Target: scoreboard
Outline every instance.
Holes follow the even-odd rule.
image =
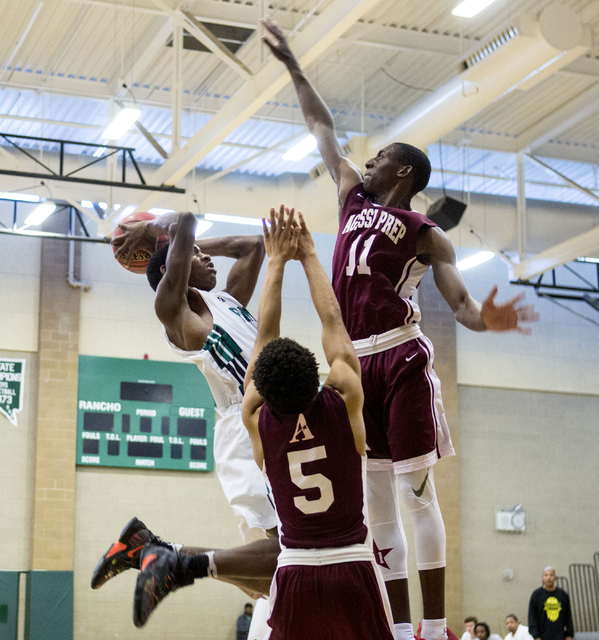
[[[200,471],[213,471],[213,466],[214,401],[207,382],[196,366],[192,364],[86,356],[79,356],[77,423],[77,465]]]

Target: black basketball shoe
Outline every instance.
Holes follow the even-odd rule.
[[[124,571],[133,568],[139,569],[141,552],[144,546],[150,543],[171,548],[172,547],[153,534],[140,520],[135,517],[125,526],[118,540],[108,550],[100,560],[93,573],[91,583],[92,588],[96,589],[102,586],[105,582]]]
[[[133,620],[136,627],[143,627],[162,599],[179,588],[193,584],[194,578],[186,563],[181,561],[176,551],[171,548],[152,544],[148,544],[141,550],[141,572],[137,579],[135,591],[133,610]]]

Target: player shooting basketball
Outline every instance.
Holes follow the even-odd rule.
[[[216,471],[225,494],[234,511],[244,543],[265,538],[265,530],[276,539],[277,518],[262,475],[253,459],[250,440],[240,418],[244,379],[256,338],[256,321],[245,307],[253,294],[264,257],[264,244],[261,236],[233,236],[203,239],[201,249],[195,244],[196,217],[191,213],[171,213],[155,219],[122,226],[124,233],[112,242],[119,248],[115,255],[118,260],[124,253],[132,257],[139,248],[153,252],[160,235],[169,234],[170,243],[152,254],[147,270],[148,281],[156,292],[155,309],[158,318],[164,327],[165,337],[171,349],[185,360],[196,364],[205,376],[215,400],[217,418],[214,435],[214,455]],[[110,578],[129,568],[140,568],[140,546],[158,539],[135,517],[124,529],[119,539],[100,560],[92,579],[92,587],[97,588]],[[216,273],[210,254],[234,259],[224,290],[215,293]],[[261,615],[259,611],[254,615],[257,625]],[[264,591],[258,583],[255,592]]]
[[[423,597],[422,637],[428,640],[447,640],[445,612],[445,531],[435,491],[432,468],[439,457],[455,455],[440,398],[440,382],[434,371],[432,343],[419,330],[420,310],[412,298],[425,272],[431,265],[436,285],[461,324],[474,331],[531,331],[520,323],[539,320],[532,306],[517,306],[523,294],[501,305],[495,305],[496,286],[482,305],[471,297],[457,268],[455,250],[447,235],[426,217],[411,210],[411,199],[428,185],[431,165],[423,151],[404,143],[392,143],[367,162],[364,175],[343,153],[337,139],[333,119],[329,109],[302,71],[281,30],[268,17],[262,21],[269,35],[263,39],[275,57],[285,64],[291,76],[308,129],[314,136],[326,167],[337,186],[340,224],[333,261],[333,284],[345,324],[360,359],[365,396],[364,413],[368,446],[368,511],[375,552],[383,569],[393,611],[396,640],[413,640],[407,581],[407,549],[397,501],[400,495],[414,522],[416,555]]]

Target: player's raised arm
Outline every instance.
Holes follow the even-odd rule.
[[[332,116],[330,111],[314,87],[305,75],[290,48],[285,36],[276,23],[267,16],[261,22],[270,35],[262,39],[277,59],[284,63],[291,75],[307,127],[310,132],[316,139],[319,151],[330,174],[337,186],[340,207],[342,207],[348,192],[354,186],[362,181],[361,171],[344,155],[337,139]]]
[[[288,210],[281,204],[278,214],[273,207],[270,211],[270,229],[264,224],[264,244],[269,259],[263,288],[260,297],[257,324],[257,337],[245,378],[245,391],[242,409],[243,422],[248,430],[257,464],[261,469],[263,462],[262,445],[258,429],[259,410],[265,401],[256,389],[252,378],[256,360],[266,344],[280,337],[281,297],[285,264],[296,255],[298,232],[294,224],[294,209]]]
[[[166,224],[160,229],[169,233],[169,245],[164,274],[156,290],[155,310],[159,319],[168,326],[180,312],[182,307],[188,307],[186,297],[191,269],[191,264],[194,253],[196,218],[192,213],[183,213],[179,214],[170,214]]]
[[[325,355],[331,371],[324,384],[338,390],[346,405],[358,452],[365,456],[365,432],[362,414],[363,398],[359,360],[343,322],[340,309],[331,284],[317,256],[311,235],[300,211],[299,216],[300,232],[296,257],[303,265],[309,284],[313,302],[322,324],[322,342]]]
[[[497,305],[493,301],[497,293],[496,285],[482,305],[471,296],[458,269],[455,250],[447,235],[437,226],[426,230],[418,241],[418,257],[431,266],[437,287],[455,314],[456,320],[473,331],[509,331],[514,330],[524,334],[531,334],[531,328],[521,324],[539,321],[539,314],[534,311],[534,305],[517,305],[526,297],[524,293],[518,294],[505,303]]]
[[[263,238],[259,235],[241,235],[210,238],[199,238],[196,243],[204,254],[233,258],[235,262],[228,273],[226,288],[223,290],[231,295],[244,306],[248,304],[254,292],[265,254]]]
[[[195,242],[204,254],[212,256],[222,256],[237,260],[230,269],[225,290],[244,306],[248,304],[253,294],[264,257],[264,248],[262,236],[239,236],[201,238]],[[141,221],[131,224],[118,224],[123,233],[112,240],[112,245],[118,248],[115,255],[118,260],[122,255],[127,255],[127,267],[138,249],[144,249],[150,253],[155,253],[159,236],[169,233],[169,229],[172,224],[177,222],[182,214],[174,212],[157,217],[153,220]]]

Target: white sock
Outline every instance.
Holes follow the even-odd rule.
[[[428,620],[422,619],[421,637],[426,640],[447,640],[447,623],[446,618],[440,619]]]
[[[414,632],[412,623],[394,623],[394,636],[395,640],[414,640]]]
[[[218,576],[216,565],[214,560],[214,556],[215,552],[213,550],[205,552],[209,562],[208,571],[208,576],[216,579]]]

